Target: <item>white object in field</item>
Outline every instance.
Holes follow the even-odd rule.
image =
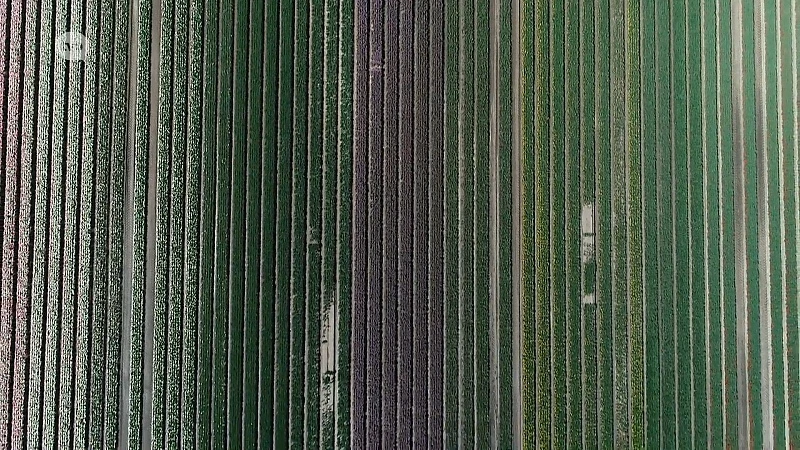
[[[595,236],[594,227],[595,213],[594,204],[585,204],[582,209],[581,220],[582,239],[581,240],[581,260],[583,264],[585,264],[594,260]]]

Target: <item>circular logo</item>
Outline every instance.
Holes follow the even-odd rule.
[[[86,37],[79,32],[73,31],[62,33],[56,40],[55,46],[56,54],[62,59],[70,61],[77,61],[85,59],[88,46],[88,41]]]

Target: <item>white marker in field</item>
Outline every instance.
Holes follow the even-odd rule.
[[[581,260],[584,272],[587,270],[587,266],[594,264],[595,258],[595,211],[594,204],[586,204],[582,206],[581,223]],[[582,302],[584,305],[595,304],[595,296],[594,292],[584,292]]]
[[[595,257],[594,252],[595,241],[594,224],[594,208],[593,204],[587,204],[582,207],[581,222],[582,237],[581,244],[581,258],[583,264],[593,261]]]

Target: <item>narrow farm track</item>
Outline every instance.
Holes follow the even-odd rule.
[[[800,447],[800,109],[798,85],[798,1],[490,0],[6,0],[0,10],[0,448],[551,448]]]

